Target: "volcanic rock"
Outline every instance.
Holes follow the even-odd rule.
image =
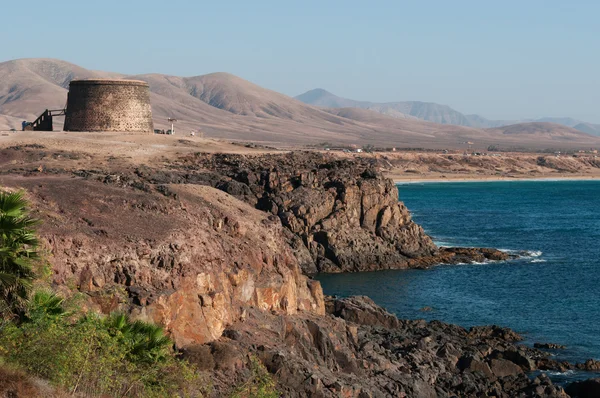
[[[592,379],[588,379],[588,380],[571,383],[565,389],[568,394],[573,398],[595,398],[600,397],[600,378],[596,378]]]
[[[136,318],[164,325],[179,347],[213,341],[219,338],[229,323],[238,321],[248,306],[283,314],[293,314],[304,311],[316,314],[325,314],[324,300],[320,284],[304,276],[292,251],[286,244],[284,228],[279,221],[221,191],[205,186],[169,186],[178,196],[177,200],[155,193],[116,187],[98,182],[67,178],[48,179],[31,177],[25,180],[4,178],[5,185],[14,184],[27,188],[37,217],[42,219],[40,232],[52,262],[54,284],[66,294],[70,294],[68,286],[73,286],[88,297],[87,306],[100,312],[124,310]]]
[[[534,348],[543,349],[559,350],[566,349],[566,346],[558,344],[550,343],[534,343]]]

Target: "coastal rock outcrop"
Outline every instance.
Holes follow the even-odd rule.
[[[227,325],[244,317],[249,307],[289,315],[304,311],[324,315],[324,301],[320,284],[303,275],[296,259],[285,242],[284,229],[278,218],[259,211],[221,191],[205,186],[183,186],[171,187],[178,196],[177,202],[158,194],[108,186],[102,183],[69,178],[41,179],[31,177],[26,179],[4,179],[4,185],[27,188],[35,209],[35,216],[42,220],[40,233],[45,242],[53,273],[52,280],[59,289],[70,295],[70,289],[76,289],[85,294],[88,307],[106,313],[119,309],[125,310],[137,318],[163,325],[180,347],[219,339]]]
[[[328,297],[326,306],[330,316],[317,317],[307,314],[276,316],[264,312],[250,311],[247,320],[230,325],[220,342],[236,352],[250,352],[261,360],[270,372],[276,375],[284,397],[472,397],[476,396],[517,397],[567,397],[562,388],[554,385],[543,373],[531,380],[525,373],[537,369],[537,362],[549,355],[514,343],[522,338],[509,329],[492,326],[474,328],[470,330],[436,321],[431,322],[399,320],[366,297],[336,298]],[[240,372],[231,368],[217,372],[216,388],[225,393],[227,382]],[[253,332],[261,327],[261,333]]]
[[[292,234],[289,240],[306,274],[321,272],[349,272],[429,266],[435,264],[480,261],[487,259],[505,259],[503,253],[489,249],[481,251],[470,249],[439,250],[422,228],[412,220],[409,212],[402,202],[398,201],[398,189],[391,179],[384,177],[379,170],[377,162],[366,158],[338,159],[313,152],[293,153],[283,155],[266,155],[255,157],[236,155],[198,155],[182,160],[178,168],[197,174],[199,169],[206,169],[226,177],[215,181],[213,185],[253,205],[257,208],[277,216]]]
[[[493,326],[466,329],[445,323],[398,319],[366,297],[324,298],[320,284],[304,275],[318,271],[332,272],[431,266],[435,264],[504,259],[504,253],[486,249],[438,249],[397,200],[397,188],[367,160],[338,160],[317,154],[292,154],[251,158],[226,155],[197,155],[162,166],[112,170],[65,170],[57,160],[54,168],[38,166],[39,157],[1,173],[3,187],[26,188],[37,218],[43,219],[39,232],[45,242],[55,287],[64,293],[81,292],[89,309],[105,313],[118,309],[163,325],[187,358],[194,361],[214,381],[214,396],[226,396],[238,381],[243,381],[253,360],[259,360],[276,379],[283,396],[298,397],[563,397],[565,393],[542,374],[531,381],[525,373],[538,369],[562,369],[565,365],[552,360],[547,353],[515,344],[521,337],[509,329]]]
[[[386,178],[380,171],[382,167],[378,159],[363,157],[341,159],[334,156],[312,152],[293,152],[286,154],[241,155],[196,153],[159,166],[138,165],[132,168],[118,168],[114,170],[81,169],[71,170],[56,168],[43,169],[46,174],[72,176],[124,188],[132,188],[149,193],[157,192],[166,197],[177,199],[176,186],[187,185],[211,186],[225,192],[258,209],[278,217],[284,227],[283,234],[305,274],[321,272],[349,272],[412,268],[425,268],[439,264],[451,264],[505,260],[512,256],[494,249],[456,248],[438,248],[420,226],[413,221],[407,208],[398,199],[398,189],[391,179]],[[34,148],[26,148],[23,156],[29,159],[43,158],[49,154]],[[76,154],[60,153],[55,156],[61,159],[77,158]],[[9,173],[32,173],[26,169],[8,169]]]

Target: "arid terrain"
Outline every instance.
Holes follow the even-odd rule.
[[[376,159],[380,159],[387,175],[396,181],[411,181],[434,180],[444,181],[461,180],[503,180],[526,179],[593,179],[600,178],[600,159],[596,153],[559,154],[529,153],[484,153],[476,154],[428,152],[399,152],[397,153],[379,153],[371,155]]]
[[[426,156],[421,154],[359,155],[299,151],[285,152],[194,137],[185,140],[174,136],[27,132],[0,136],[0,185],[4,189],[25,189],[35,217],[42,221],[39,231],[50,266],[53,288],[64,295],[81,294],[87,308],[104,314],[119,309],[138,319],[163,325],[181,352],[211,380],[213,397],[227,396],[248,377],[253,361],[259,360],[276,380],[278,392],[291,397],[463,397],[480,396],[517,397],[568,397],[562,387],[554,385],[544,374],[530,378],[531,371],[579,369],[593,371],[600,367],[597,361],[574,364],[554,360],[547,351],[521,346],[519,334],[493,325],[468,329],[439,322],[401,321],[364,296],[342,299],[324,296],[319,282],[309,276],[315,272],[351,272],[399,268],[426,268],[435,264],[510,259],[509,255],[493,249],[437,248],[399,200],[394,182],[381,173],[396,168],[403,172],[415,162],[404,156]],[[426,159],[423,171],[433,162]],[[567,388],[595,388],[575,385]]]
[[[458,151],[445,153],[441,151],[407,151],[364,153],[353,153],[334,150],[330,151],[316,151],[325,154],[331,154],[341,159],[349,159],[360,158],[375,161],[386,176],[398,182],[414,181],[493,180],[538,179],[593,179],[600,178],[600,158],[597,154],[588,152],[569,154],[507,152],[481,153],[477,155]],[[0,147],[42,145],[49,150],[70,151],[87,154],[72,163],[78,167],[87,167],[146,163],[155,164],[197,152],[216,153],[249,154],[286,153],[292,149],[240,143],[233,141],[188,136],[144,135],[110,133],[30,132],[6,132],[0,134]],[[44,158],[44,163],[53,160]]]
[[[254,84],[239,77],[224,72],[192,77],[179,77],[160,74],[126,75],[110,72],[91,71],[64,61],[48,59],[21,59],[0,63],[0,130],[20,129],[22,120],[33,121],[46,109],[61,109],[65,107],[69,82],[74,79],[99,78],[122,78],[143,80],[149,83],[155,128],[162,129],[170,128],[167,118],[179,119],[174,128],[185,137],[192,131],[200,132],[208,137],[286,147],[321,146],[358,146],[371,145],[384,148],[465,149],[470,146],[475,150],[484,151],[491,145],[506,150],[576,150],[600,147],[600,138],[561,124],[543,122],[519,124],[489,129],[437,123],[416,118],[399,118],[371,110],[355,108],[320,108]],[[55,130],[61,130],[63,121],[57,117]]]
[[[600,125],[590,123],[567,117],[548,117],[526,120],[490,120],[476,114],[464,114],[448,106],[429,102],[411,101],[380,103],[353,100],[339,97],[323,89],[315,89],[294,97],[307,104],[327,108],[349,108],[369,110],[396,118],[413,119],[419,119],[437,123],[479,128],[495,128],[505,126],[518,125],[534,123],[554,123],[559,124],[594,135],[600,135]]]

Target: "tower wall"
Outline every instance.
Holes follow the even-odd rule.
[[[113,80],[98,79],[94,80],[72,80],[69,89],[64,131],[104,131],[139,132],[152,133],[153,127],[149,88],[147,82],[134,80]]]

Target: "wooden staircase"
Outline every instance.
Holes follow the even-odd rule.
[[[46,109],[34,122],[30,124],[32,130],[37,131],[53,131],[53,117],[60,116],[64,116],[66,113],[66,109],[54,110],[50,110]]]

